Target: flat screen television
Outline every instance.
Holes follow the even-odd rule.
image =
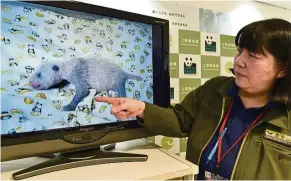
[[[154,136],[151,132],[142,127],[134,117],[123,121],[119,120],[110,113],[111,105],[94,101],[94,96],[127,97],[153,103],[166,108],[170,105],[169,62],[169,21],[162,19],[75,1],[1,1],[1,145],[1,161],[11,160],[47,154],[57,154],[55,158],[46,162],[18,172],[13,175],[13,179],[20,179],[52,171],[84,165],[103,163],[113,161],[137,161],[146,160],[146,155],[136,155],[101,152],[98,148],[103,145],[129,140]],[[85,159],[71,159],[76,157]],[[87,155],[91,155],[89,160]]]

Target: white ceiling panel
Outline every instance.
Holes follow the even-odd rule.
[[[263,0],[258,0],[256,1],[262,2],[268,4],[269,4],[283,8],[291,10],[291,2],[290,0],[284,1],[277,1]]]

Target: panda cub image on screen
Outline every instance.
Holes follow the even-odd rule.
[[[52,7],[47,7],[30,3],[14,1],[6,1],[1,3],[1,14],[2,18],[1,29],[1,128],[2,134],[12,134],[89,125],[110,123],[119,121],[111,112],[111,104],[96,102],[94,96],[127,97],[153,103],[152,44],[152,25],[136,22]],[[129,117],[128,121],[134,119]]]
[[[38,90],[44,90],[48,89],[53,86],[60,84],[64,80],[69,82],[73,84],[75,88],[76,92],[71,102],[67,105],[61,108],[64,111],[73,111],[77,106],[82,99],[89,95],[89,89],[95,89],[99,93],[105,91],[112,90],[118,93],[117,96],[120,97],[126,97],[125,81],[129,79],[142,81],[142,77],[136,75],[130,74],[124,71],[117,65],[104,58],[90,59],[75,58],[69,61],[60,63],[46,63],[42,64],[38,70],[31,75],[29,82],[32,87]]]

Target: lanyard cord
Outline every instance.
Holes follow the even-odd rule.
[[[244,137],[247,133],[261,118],[264,114],[264,112],[263,112],[259,114],[259,115],[252,123],[243,133],[227,151],[221,156],[222,148],[222,137],[221,135],[218,139],[218,144],[217,161],[217,167],[219,167],[219,165],[223,158],[238,144],[240,140],[244,138]],[[219,133],[221,134],[222,133],[224,129],[229,116],[234,102],[234,100],[233,99],[226,115],[224,119]]]

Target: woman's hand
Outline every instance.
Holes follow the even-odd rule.
[[[143,118],[144,114],[145,107],[145,103],[141,101],[133,99],[127,98],[121,98],[103,97],[95,97],[95,100],[98,102],[104,102],[108,103],[112,105],[111,113],[121,120],[125,120],[123,119],[139,116],[137,117]]]

